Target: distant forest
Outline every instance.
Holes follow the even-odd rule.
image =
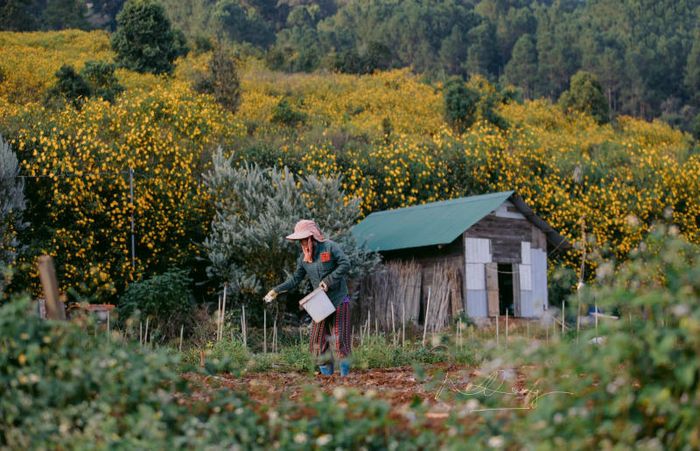
[[[688,129],[700,110],[700,0],[570,0],[548,1],[513,0],[194,0],[161,0],[175,27],[184,32],[192,48],[204,47],[215,38],[240,44],[243,50],[263,58],[271,68],[291,72],[327,69],[350,73],[362,73],[407,66],[431,80],[446,80],[450,77],[482,74],[492,81],[519,86],[525,98],[547,97],[555,100],[567,89],[571,76],[581,69],[595,74],[602,86],[612,112],[648,118],[660,117],[674,125]],[[0,5],[0,30],[52,30],[66,28],[112,28],[124,0],[1,0]]]

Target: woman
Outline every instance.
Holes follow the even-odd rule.
[[[271,290],[263,299],[267,302],[274,300],[279,294],[294,289],[307,275],[314,286],[318,286],[325,290],[337,311],[319,323],[314,322],[310,340],[310,352],[318,358],[321,374],[328,376],[332,375],[334,370],[332,357],[329,351],[330,334],[334,336],[336,357],[340,360],[340,376],[347,376],[350,366],[348,358],[351,352],[350,300],[345,277],[350,267],[350,261],[337,243],[325,239],[315,222],[311,220],[301,220],[295,225],[294,232],[285,239],[300,241],[302,252],[297,261],[296,270],[288,280]]]

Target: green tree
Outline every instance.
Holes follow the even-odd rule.
[[[700,106],[700,28],[696,31],[690,52],[688,55],[685,69],[684,80],[684,84],[690,98],[696,105]]]
[[[57,79],[55,83],[46,93],[46,103],[50,106],[61,106],[64,102],[68,102],[79,109],[86,98],[97,96],[111,102],[124,90],[114,74],[115,68],[114,64],[101,61],[88,61],[81,72],[77,73],[74,67],[64,64],[55,74]]]
[[[222,31],[234,42],[247,42],[260,47],[267,48],[274,40],[274,34],[272,28],[254,8],[247,8],[237,0],[221,0],[217,2],[214,17]]]
[[[466,34],[460,25],[455,25],[452,29],[451,33],[442,41],[439,54],[441,64],[447,73],[451,75],[459,75],[463,73],[462,63],[466,60],[468,44]]]
[[[25,227],[22,221],[22,214],[25,208],[23,181],[17,177],[19,173],[19,166],[17,157],[9,145],[0,134],[0,297],[1,299],[7,282],[6,268],[14,262],[19,246],[16,233]]]
[[[76,71],[71,65],[63,65],[55,74],[56,82],[47,92],[45,101],[49,104],[67,102],[71,103],[76,108],[80,108],[84,100],[89,97],[91,93],[90,88],[86,81]]]
[[[42,16],[43,28],[50,30],[59,30],[68,28],[89,29],[89,24],[86,18],[87,14],[87,9],[86,2],[82,0],[51,0],[46,2],[46,7],[43,12]]]
[[[480,97],[479,92],[468,87],[464,83],[461,79],[453,79],[446,84],[444,92],[445,112],[445,121],[449,124],[456,130],[463,131],[470,127],[477,119],[477,107]]]
[[[482,23],[468,32],[468,40],[470,44],[467,53],[467,58],[464,67],[468,74],[478,74],[486,76],[491,76],[497,74],[499,65],[499,57],[496,42],[496,31],[494,25],[487,21]]]
[[[194,84],[194,88],[199,92],[205,93],[213,95],[217,102],[234,113],[238,108],[240,104],[241,89],[240,80],[235,61],[231,55],[219,44],[215,48],[209,61],[207,73],[199,77]]]
[[[0,30],[15,31],[31,31],[40,28],[40,21],[37,12],[39,6],[37,0],[5,0],[0,2]]]
[[[505,68],[505,77],[506,81],[522,88],[525,96],[529,98],[533,96],[538,79],[537,74],[538,61],[537,60],[537,51],[533,37],[529,34],[525,34],[518,39],[513,49],[512,56]]]
[[[570,88],[560,96],[559,103],[562,108],[567,111],[572,110],[587,113],[594,117],[598,123],[605,123],[610,121],[610,114],[607,99],[597,78],[594,74],[583,71],[578,71],[571,79]]]
[[[117,17],[117,29],[112,38],[112,47],[116,54],[116,62],[123,67],[140,72],[149,72],[157,74],[172,72],[174,59],[187,52],[184,42],[184,35],[173,30],[162,6],[154,0],[129,0]]]
[[[102,61],[87,61],[80,74],[83,79],[87,84],[90,91],[89,95],[99,97],[113,103],[117,95],[124,91],[123,87],[119,82],[115,74],[115,64]]]

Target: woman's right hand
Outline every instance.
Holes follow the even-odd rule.
[[[274,300],[278,295],[278,293],[273,289],[267,293],[263,299],[264,301],[268,303]]]

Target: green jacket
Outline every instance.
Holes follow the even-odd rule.
[[[314,243],[313,261],[309,263],[303,262],[303,253],[297,260],[296,270],[288,280],[274,288],[276,292],[281,293],[294,290],[307,274],[314,288],[318,287],[323,280],[328,287],[327,295],[337,308],[348,294],[347,283],[345,277],[350,268],[350,261],[338,244],[329,240],[325,241]]]

